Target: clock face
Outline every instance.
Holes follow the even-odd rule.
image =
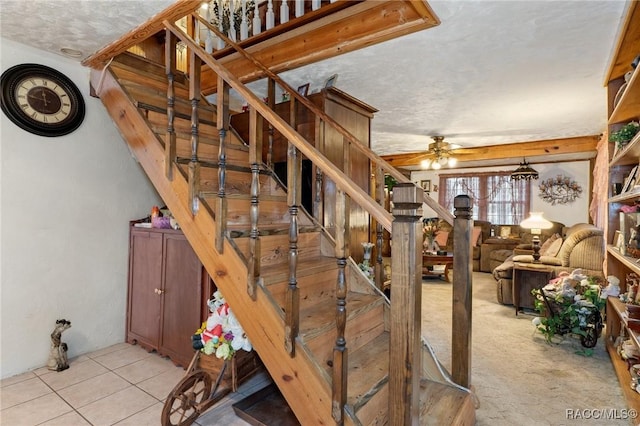
[[[61,136],[72,132],[83,122],[85,107],[81,93],[71,80],[59,72],[51,68],[34,64],[24,64],[15,66],[5,71],[2,75],[2,109],[10,120],[22,128],[33,133],[43,136]]]

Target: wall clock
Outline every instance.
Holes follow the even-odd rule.
[[[3,72],[1,78],[1,107],[3,111],[10,120],[23,129],[41,136],[52,137],[66,135],[78,128],[84,119],[85,111],[85,104],[80,91],[70,79],[60,72],[47,66],[35,64],[21,64],[12,67]]]

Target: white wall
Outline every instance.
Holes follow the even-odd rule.
[[[559,222],[569,226],[576,223],[589,222],[588,208],[589,204],[591,175],[589,171],[589,161],[575,161],[577,162],[536,164],[531,166],[539,172],[539,179],[531,182],[531,211],[542,211],[546,219]],[[544,180],[555,177],[559,175],[564,175],[577,182],[583,190],[579,198],[572,203],[551,205],[540,198],[538,185]],[[442,169],[438,171],[417,171],[411,173],[411,178],[414,183],[419,184],[421,180],[431,180],[431,186],[439,184],[439,176],[443,174],[475,172],[481,172],[513,170],[518,166],[501,166],[497,167],[454,169]],[[423,217],[430,217],[438,216],[434,211],[423,203]],[[432,190],[429,195],[437,201],[439,193]]]
[[[5,378],[47,364],[50,338],[56,319],[65,318],[72,322],[72,327],[63,334],[63,340],[68,344],[71,357],[124,341],[126,310],[128,258],[128,221],[146,216],[153,205],[161,202],[140,166],[136,163],[100,101],[89,96],[89,70],[76,62],[0,38],[2,71],[18,63],[38,63],[57,69],[70,77],[82,91],[87,108],[84,124],[70,135],[54,138],[40,137],[20,129],[1,113],[0,142],[0,257],[0,283],[1,377]]]

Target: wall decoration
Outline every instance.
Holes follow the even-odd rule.
[[[551,205],[572,203],[578,198],[582,192],[582,188],[577,182],[566,176],[559,175],[554,178],[549,178],[543,181],[539,185],[539,195],[542,200],[551,204]]]
[[[426,192],[430,192],[431,190],[431,181],[429,180],[421,180],[421,185],[422,189]]]

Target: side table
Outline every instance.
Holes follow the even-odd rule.
[[[423,276],[434,275],[443,275],[445,280],[445,281],[449,282],[448,271],[452,268],[453,264],[453,254],[451,253],[436,255],[438,254],[423,254],[423,270],[422,272]],[[431,271],[428,270],[428,266],[434,266],[437,265],[445,265],[444,273],[442,274]]]
[[[534,289],[540,289],[546,285],[553,277],[554,273],[552,267],[538,263],[526,263],[514,262],[513,272],[512,287],[513,303],[515,308],[516,316],[521,308],[535,309],[534,298],[531,292]]]

